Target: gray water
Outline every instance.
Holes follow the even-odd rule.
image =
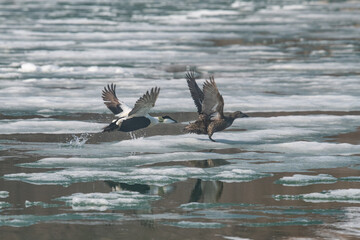
[[[147,239],[275,239],[311,238],[346,239],[359,237],[360,203],[359,133],[360,107],[359,59],[360,41],[360,3],[356,1],[144,1],[23,1],[0,1],[0,239],[116,239],[120,238]],[[214,134],[215,144],[202,135],[183,134],[182,128],[197,117],[196,110],[188,90],[184,76],[187,69],[195,69],[199,76],[198,84],[213,75],[224,99],[226,112],[241,110],[251,118],[238,119],[228,130]],[[180,123],[161,125],[127,134],[119,132],[100,133],[113,117],[102,101],[100,92],[109,83],[117,83],[117,96],[130,106],[151,87],[161,87],[160,95],[152,111],[152,115],[170,115]]]

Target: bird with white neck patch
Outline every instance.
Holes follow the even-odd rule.
[[[177,121],[168,116],[158,116],[154,117],[149,115],[149,111],[154,107],[160,91],[160,88],[156,87],[147,92],[141,97],[137,100],[133,108],[128,107],[125,103],[119,100],[116,95],[116,84],[107,85],[102,92],[102,97],[105,105],[114,113],[116,118],[107,126],[103,128],[103,132],[110,132],[116,130],[124,132],[131,132],[140,129],[153,126],[159,123],[176,123]]]

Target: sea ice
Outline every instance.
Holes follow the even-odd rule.
[[[0,198],[7,198],[9,196],[9,192],[7,191],[0,191]]]
[[[281,184],[285,186],[304,186],[314,184],[322,184],[326,183],[328,184],[333,183],[337,181],[337,178],[327,174],[312,175],[308,175],[296,174],[292,176],[283,177],[276,181],[275,183]]]
[[[360,189],[335,189],[337,190],[332,190],[326,191],[319,193],[312,193],[296,195],[277,195],[273,196],[275,199],[280,200],[303,200],[307,202],[350,202],[359,203],[360,201]]]

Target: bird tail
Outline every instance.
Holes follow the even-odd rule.
[[[184,127],[183,132],[186,133],[190,133],[201,134],[204,133],[200,130],[202,129],[199,129],[195,123],[190,123],[190,124]]]
[[[187,127],[184,127],[182,131],[185,133],[191,133],[191,131],[189,127],[189,125],[185,126]]]
[[[110,132],[115,130],[119,127],[116,123],[116,121],[113,122],[107,126],[103,128],[103,132]]]

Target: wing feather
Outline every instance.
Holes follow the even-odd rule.
[[[116,95],[116,84],[111,83],[113,84],[109,85],[109,83],[102,91],[102,98],[104,102],[104,103],[108,108],[110,110],[116,115],[126,112],[130,111],[131,109],[124,103],[120,101],[119,100]]]
[[[203,87],[204,99],[202,105],[202,113],[213,118],[217,118],[218,119],[223,118],[223,113],[224,101],[222,95],[220,94],[216,84],[213,75],[208,81],[207,79],[203,85]]]
[[[137,100],[134,106],[134,107],[129,114],[129,117],[140,116],[144,116],[149,113],[150,109],[155,106],[155,103],[158,97],[160,90],[161,89],[157,87],[150,89],[150,92],[148,91],[141,97]]]
[[[186,73],[186,79],[191,95],[196,106],[199,114],[202,112],[202,103],[204,99],[204,95],[202,91],[199,87],[195,80],[195,73],[194,71],[190,71]]]

